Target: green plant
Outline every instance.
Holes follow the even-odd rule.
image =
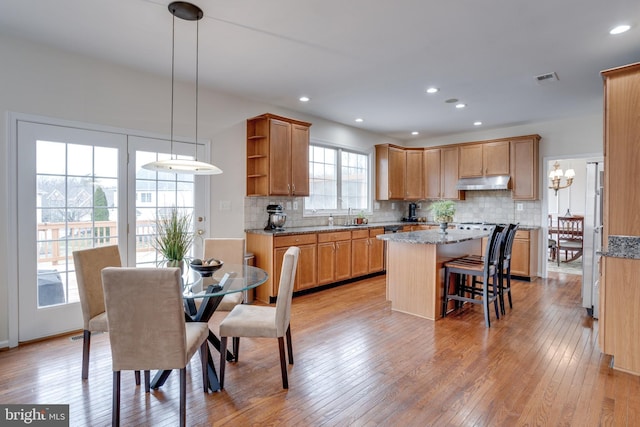
[[[456,210],[454,202],[449,200],[440,200],[433,203],[430,208],[436,222],[443,223],[454,221],[452,220]]]
[[[365,218],[365,214],[364,211],[361,211],[359,212],[357,217],[363,219]]]
[[[174,207],[167,216],[156,219],[157,234],[155,240],[156,244],[156,248],[163,256],[167,261],[180,261],[185,258],[191,246],[194,236],[191,230],[191,215],[179,211]]]

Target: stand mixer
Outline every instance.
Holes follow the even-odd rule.
[[[266,209],[269,215],[266,227],[265,226],[264,230],[269,231],[281,231],[285,229],[283,227],[285,223],[287,215],[285,214],[281,205],[268,205]]]

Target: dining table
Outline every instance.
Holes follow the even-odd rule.
[[[183,276],[183,301],[185,309],[185,322],[208,322],[215,312],[224,296],[230,294],[250,290],[266,282],[269,274],[263,269],[245,264],[228,264],[224,263],[220,268],[214,271],[198,271],[188,266]],[[209,389],[213,391],[221,390],[211,354],[209,352],[208,366]],[[171,373],[171,370],[160,370],[156,374],[150,384],[151,388],[157,389],[163,385]],[[208,341],[220,352],[220,341],[216,334],[209,329]],[[227,360],[233,360],[233,354],[227,350]]]

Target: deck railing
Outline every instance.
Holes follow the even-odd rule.
[[[117,221],[97,221],[92,223],[84,222],[39,223],[37,229],[38,251],[38,263],[45,263],[49,262],[53,265],[72,257],[73,251],[99,246],[118,244]],[[135,233],[136,237],[136,252],[142,252],[155,251],[153,244],[155,237],[155,220],[137,221]]]

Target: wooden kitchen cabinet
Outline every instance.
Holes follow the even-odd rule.
[[[458,178],[459,148],[456,146],[443,148],[425,149],[423,154],[424,174],[425,181],[424,185],[425,199],[439,199],[464,200],[465,196],[465,192],[456,189]]]
[[[537,277],[538,259],[538,242],[539,230],[520,230],[519,228],[516,232],[512,249],[511,266],[511,276],[520,279],[530,280]],[[483,238],[482,243],[481,251],[484,255],[488,238]]]
[[[288,196],[309,196],[308,156],[309,144],[309,129],[312,124],[270,114],[265,114],[247,120],[247,139],[246,144],[247,196],[267,196],[271,195]]]
[[[306,290],[378,272],[384,271],[385,265],[384,242],[375,238],[379,234],[383,234],[385,230],[381,227],[363,229],[276,236],[266,233],[246,233],[247,251],[252,252],[255,258],[255,265],[265,270],[269,276],[267,282],[256,288],[255,295],[257,300],[267,303],[274,303],[277,295],[283,257],[289,246],[299,246],[300,252],[294,288],[295,292]]]
[[[422,149],[406,149],[402,147],[385,144],[376,146],[376,200],[419,200],[423,198],[423,168]]]
[[[281,268],[286,250],[291,246],[299,246],[300,252],[294,285],[294,291],[298,291],[315,287],[317,284],[317,255],[316,234],[305,234],[301,235],[275,237],[274,242],[275,249],[274,254],[274,259],[273,274],[275,282],[274,295],[277,296],[277,292],[280,279]]]
[[[348,279],[351,277],[351,258],[352,254],[351,237],[351,232],[346,231],[331,233],[319,233],[317,237],[318,242],[317,247],[317,255],[318,259],[317,263],[318,269],[317,281],[318,285],[326,284]]]
[[[414,149],[407,149],[405,152],[406,159],[405,160],[405,193],[404,200],[420,200],[424,198],[423,183],[424,183],[423,166],[423,149],[416,150]]]
[[[537,277],[538,259],[538,240],[539,230],[517,230],[512,248],[511,269],[511,275],[529,279]]]
[[[539,147],[540,135],[531,135],[516,139],[510,140],[510,172],[512,188],[512,199],[517,200],[539,200]]]
[[[355,277],[366,275],[384,270],[384,242],[375,237],[379,234],[384,234],[384,228],[376,228],[372,229],[356,230],[352,232],[352,276]]]
[[[510,148],[509,141],[495,141],[493,142],[488,142],[465,145],[460,145],[459,160],[459,177],[463,178],[474,177],[504,175],[509,175],[510,171]]]

